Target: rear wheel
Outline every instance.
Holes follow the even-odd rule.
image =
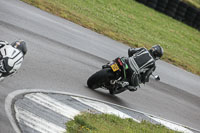
[[[97,89],[97,88],[102,86],[107,83],[112,79],[114,78],[114,74],[110,68],[106,68],[104,69],[103,69],[97,72],[90,77],[89,78],[87,81],[87,84],[89,88],[93,89]]]

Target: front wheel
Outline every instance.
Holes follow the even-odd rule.
[[[90,77],[89,78],[87,81],[87,83],[88,87],[92,89],[96,89],[102,86],[107,83],[112,79],[114,78],[114,74],[110,68],[107,68],[103,69],[97,72]]]

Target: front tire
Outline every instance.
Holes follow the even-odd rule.
[[[108,82],[113,78],[114,78],[114,74],[110,68],[107,68],[103,69],[97,72],[91,76],[89,78],[87,81],[87,83],[88,87],[92,89],[96,89],[102,86]]]

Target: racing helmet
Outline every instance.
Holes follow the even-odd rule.
[[[163,48],[159,45],[156,45],[152,46],[152,47],[149,51],[151,55],[152,55],[155,60],[156,60],[160,59],[163,55],[164,51]]]
[[[16,41],[11,44],[13,47],[21,51],[23,54],[24,56],[27,52],[27,49],[26,42],[22,40],[18,40],[20,41]]]

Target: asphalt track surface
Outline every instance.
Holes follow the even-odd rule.
[[[128,46],[122,44],[68,21],[40,10],[17,0],[0,0],[0,39],[10,42],[19,39],[23,39],[27,42],[28,48],[28,53],[21,68],[17,74],[4,80],[4,81],[0,83],[0,133],[14,133],[9,121],[4,110],[4,103],[7,95],[15,90],[22,89],[40,89],[62,91],[79,94],[98,99],[103,100],[121,105],[137,110],[155,115],[199,130],[200,120],[200,77],[187,72],[162,61],[157,62],[157,69],[155,73],[161,76],[161,82],[156,82],[152,78],[150,82],[135,92],[131,92],[127,91],[115,96],[108,95],[108,91],[100,89],[95,91],[88,89],[86,83],[88,77],[92,74],[100,69],[102,64],[119,56],[127,56],[127,52]]]

